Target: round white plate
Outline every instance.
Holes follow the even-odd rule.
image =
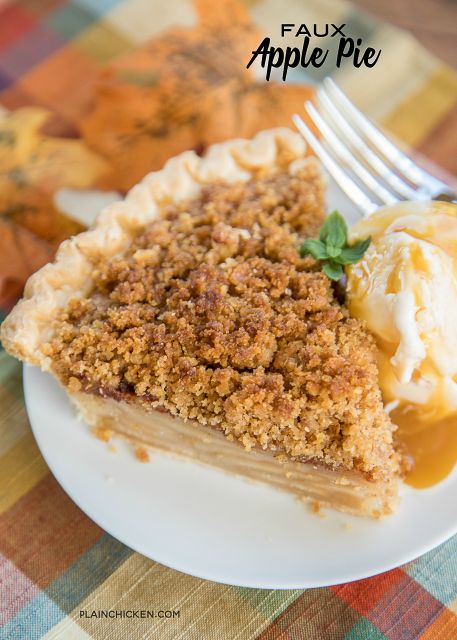
[[[368,577],[406,563],[436,546],[457,532],[457,514],[454,507],[457,496],[457,469],[443,482],[428,490],[416,491],[404,486],[401,506],[397,514],[382,521],[370,521],[328,511],[324,518],[311,514],[308,507],[286,494],[213,470],[154,453],[149,464],[140,464],[126,444],[119,440],[116,455],[92,435],[87,427],[76,419],[64,392],[51,377],[34,368],[25,367],[24,383],[26,403],[34,434],[43,455],[59,483],[80,508],[101,527],[131,548],[165,565],[196,576],[228,584],[261,588],[301,588],[326,586]],[[330,178],[327,193],[329,209],[339,208],[351,225],[358,218],[355,208]]]
[[[428,490],[418,491],[403,487],[401,508],[395,515],[380,521],[366,520],[328,511],[322,517],[312,514],[307,506],[284,493],[206,468],[154,453],[148,465],[139,463],[128,446],[119,441],[117,453],[111,452],[107,444],[95,438],[86,425],[76,419],[64,392],[53,378],[35,368],[24,367],[24,381],[26,404],[35,437],[46,462],[63,488],[79,507],[103,529],[136,551],[165,565],[196,576],[233,585],[262,588],[300,588],[326,586],[368,577],[410,561],[444,541],[457,531],[457,515],[455,509],[457,494],[457,469],[444,481]]]

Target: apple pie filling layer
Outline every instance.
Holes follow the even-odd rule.
[[[93,265],[93,290],[87,298],[70,302],[53,323],[53,339],[43,347],[57,376],[70,391],[128,400],[135,399],[145,408],[162,408],[178,418],[216,427],[230,440],[238,440],[248,450],[263,450],[292,459],[314,459],[329,467],[357,471],[368,478],[383,481],[398,473],[398,456],[393,447],[393,426],[383,407],[379,388],[374,341],[361,322],[352,318],[335,296],[331,283],[311,257],[301,258],[298,249],[304,237],[315,235],[323,220],[323,191],[317,165],[311,161],[293,175],[283,170],[234,185],[216,184],[204,188],[198,198],[164,207],[160,217],[138,232],[126,252]]]
[[[253,450],[248,453],[238,443],[227,440],[221,431],[191,422],[186,423],[180,419],[155,410],[148,412],[138,405],[123,403],[82,393],[72,393],[71,397],[84,421],[90,425],[104,430],[108,437],[112,433],[122,436],[136,444],[141,444],[160,452],[203,464],[243,477],[255,482],[264,483],[297,496],[303,500],[317,501],[319,505],[331,507],[348,513],[377,518],[392,512],[396,505],[396,481],[382,482],[368,481],[355,471],[341,470],[330,470],[321,465],[278,459],[269,451]]]

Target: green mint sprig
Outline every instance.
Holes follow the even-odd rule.
[[[353,245],[348,245],[348,229],[345,221],[341,214],[337,211],[333,211],[326,219],[320,231],[319,239],[313,238],[309,238],[304,241],[300,248],[300,255],[303,257],[308,254],[312,255],[315,259],[323,263],[322,268],[323,272],[332,280],[339,281],[344,274],[343,266],[358,262],[363,256],[371,241],[371,236]]]

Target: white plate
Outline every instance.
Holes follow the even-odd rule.
[[[457,470],[443,482],[428,490],[416,491],[404,486],[401,506],[397,514],[381,521],[371,521],[327,511],[324,518],[311,513],[306,506],[284,493],[190,463],[153,453],[149,464],[140,464],[128,446],[116,441],[117,453],[112,453],[106,444],[95,438],[86,426],[76,419],[64,392],[52,377],[35,368],[24,367],[24,375],[26,404],[33,431],[42,454],[59,483],[80,508],[102,528],[131,548],[165,565],[196,576],[224,583],[257,588],[299,588],[325,586],[363,578],[388,570],[413,559],[444,541],[457,531],[456,501],[457,495]]]
[[[290,589],[326,586],[368,577],[408,562],[443,542],[457,531],[457,467],[447,479],[430,489],[418,491],[403,486],[401,506],[397,514],[382,521],[370,521],[328,511],[323,518],[312,514],[306,506],[287,494],[209,469],[154,453],[149,464],[138,463],[127,445],[119,441],[117,454],[110,452],[108,446],[95,438],[86,426],[76,419],[64,392],[50,376],[34,368],[24,367],[24,382],[26,403],[33,431],[42,454],[59,483],[80,508],[102,528],[128,546],[148,557],[172,568],[206,579],[245,587]],[[337,206],[352,222],[355,218],[353,209],[331,184],[329,199],[332,208]]]

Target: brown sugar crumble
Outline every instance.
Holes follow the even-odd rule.
[[[313,514],[320,514],[321,510],[321,503],[315,500],[310,502],[310,509]]]
[[[113,434],[111,430],[104,427],[97,426],[92,429],[92,431],[96,437],[100,440],[104,442],[109,442],[109,441]]]
[[[150,461],[150,458],[148,450],[145,447],[141,446],[137,446],[135,449],[135,455],[138,460],[143,463],[146,463]]]
[[[310,163],[293,176],[285,171],[256,177],[246,183],[232,185],[216,184],[206,187],[197,199],[165,207],[160,218],[143,228],[124,255],[94,265],[92,294],[87,300],[73,300],[55,321],[54,339],[43,348],[52,359],[56,373],[71,389],[139,403],[147,409],[158,408],[186,420],[193,420],[223,430],[228,438],[240,441],[247,450],[257,447],[300,460],[310,460],[335,467],[354,468],[371,478],[389,478],[398,470],[398,457],[392,445],[393,426],[383,407],[379,388],[374,341],[361,322],[350,317],[346,308],[337,301],[331,284],[312,257],[301,258],[297,249],[305,236],[315,236],[324,218],[323,189],[316,164]]]

